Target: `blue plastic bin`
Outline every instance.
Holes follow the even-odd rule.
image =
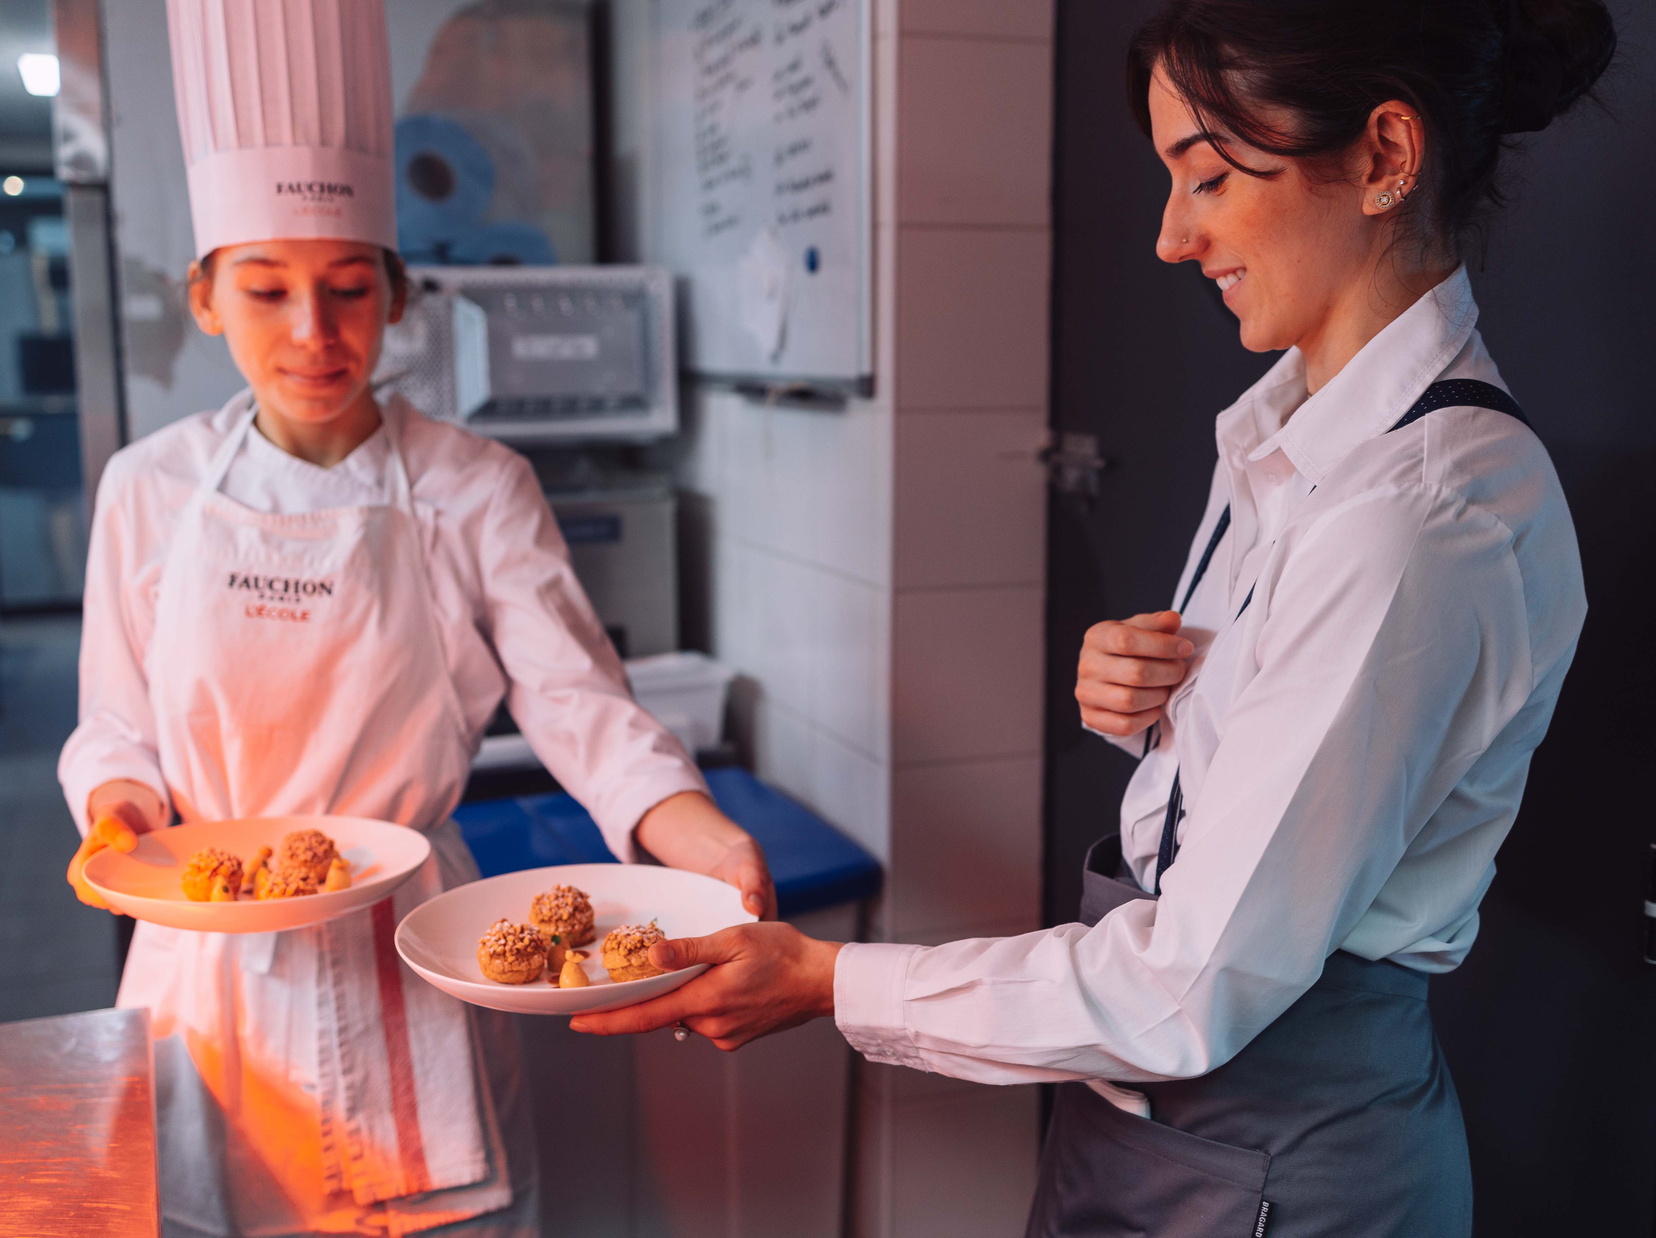
[[[707,782],[719,807],[762,844],[776,884],[780,913],[786,917],[867,897],[878,891],[883,873],[876,858],[800,804],[738,767],[706,771]],[[542,866],[616,861],[589,814],[567,792],[482,802],[462,806],[453,813],[485,877]]]

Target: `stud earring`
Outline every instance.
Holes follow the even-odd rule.
[[[1384,190],[1377,194],[1374,200],[1376,206],[1383,210],[1389,210],[1405,199],[1404,191],[1407,183],[1407,177],[1399,181],[1396,190]]]

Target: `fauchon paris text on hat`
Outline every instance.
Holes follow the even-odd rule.
[[[393,125],[387,32],[382,0],[167,0],[175,88],[198,257],[223,246],[278,239],[327,239],[359,241],[395,248],[396,234],[393,188]]]

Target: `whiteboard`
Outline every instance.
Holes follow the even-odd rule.
[[[872,244],[869,0],[655,0],[655,50],[657,256],[682,280],[683,368],[703,376],[776,385],[800,383],[866,392],[872,384]]]

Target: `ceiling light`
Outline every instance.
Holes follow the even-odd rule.
[[[55,55],[42,53],[24,53],[18,57],[18,68],[26,91],[33,96],[44,97],[57,96],[60,86],[60,72],[58,59]]]
[[[16,197],[23,193],[25,185],[23,177],[12,175],[4,178],[0,183],[0,187],[6,195]]]

